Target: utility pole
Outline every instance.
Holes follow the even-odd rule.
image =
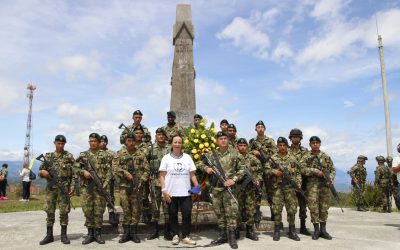
[[[32,119],[32,107],[33,93],[35,89],[36,91],[36,86],[30,83],[30,84],[27,85],[28,93],[27,92],[27,97],[29,100],[29,108],[27,121],[26,132],[25,140],[24,155],[24,163],[25,163],[29,165],[30,161],[30,156],[32,155],[31,140]]]

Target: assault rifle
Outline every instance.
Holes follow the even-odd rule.
[[[306,195],[305,196],[305,191],[302,190],[297,183],[292,177],[287,168],[282,167],[281,165],[277,163],[270,157],[267,159],[272,163],[273,167],[281,172],[282,172],[283,176],[282,176],[284,181],[290,184],[305,200],[308,204],[309,201]]]
[[[150,183],[150,192],[152,196],[154,204],[155,204],[157,212],[158,211],[159,211],[156,192],[155,187],[155,182],[154,178],[156,178],[158,171],[154,165],[154,161],[153,148],[153,144],[150,139],[150,141],[149,142],[151,146],[150,157],[151,164],[150,169],[150,178],[151,176]]]
[[[337,202],[343,214],[343,212],[344,212],[342,207],[340,201],[338,194],[330,178],[330,173],[322,164],[319,158],[315,155],[314,154],[313,158],[318,160],[317,161],[319,168],[320,171],[323,172],[323,180],[326,186],[330,188],[330,190]]]
[[[213,163],[211,161],[205,153],[202,158],[203,158],[203,162],[208,166],[212,168],[212,169],[215,173],[214,175],[216,176],[218,181],[219,181],[223,186],[226,180],[225,176],[223,175],[217,166]],[[237,204],[239,205],[239,204],[231,188],[226,186],[225,187],[225,188]]]
[[[262,164],[264,164],[268,161],[268,157],[266,152],[255,142],[254,138],[249,141],[249,142],[251,146],[251,149],[259,151],[260,154],[259,159]]]
[[[244,188],[248,186],[247,185],[251,182],[255,188],[256,193],[260,195],[262,194],[262,190],[260,186],[260,185],[257,184],[257,182],[251,172],[248,168],[245,168],[244,170],[245,174],[245,178],[242,184],[243,189]]]
[[[93,167],[93,159],[88,153],[87,155],[88,159],[86,164],[84,166],[85,170],[89,172],[92,177],[89,181],[88,187],[88,190],[93,190],[94,187],[96,187],[101,196],[105,199],[107,204],[112,208],[115,210],[114,204],[113,204],[111,195],[103,188],[103,184],[96,171]]]
[[[36,159],[43,162],[47,167],[47,171],[48,171],[51,178],[52,179],[48,181],[47,186],[48,187],[50,188],[54,186],[55,185],[61,192],[64,197],[64,198],[68,200],[72,208],[75,209],[75,208],[72,203],[70,197],[68,190],[65,186],[60,183],[60,179],[58,175],[56,170],[54,168],[47,160],[43,154],[40,154]]]
[[[127,171],[132,175],[133,179],[129,184],[126,190],[126,191],[128,195],[132,194],[136,189],[137,193],[137,201],[142,211],[142,199],[140,187],[140,179],[139,179],[133,164],[133,159],[131,159],[129,164],[128,167]]]

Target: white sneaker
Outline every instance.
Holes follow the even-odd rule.
[[[23,201],[21,202],[27,201],[25,199],[21,199],[18,201]]]
[[[184,238],[184,240],[183,238],[181,242],[185,244],[192,245],[196,245],[197,243],[197,242],[193,240],[189,237],[188,236]]]
[[[175,235],[172,240],[172,245],[178,245],[180,241],[180,240],[178,235]]]

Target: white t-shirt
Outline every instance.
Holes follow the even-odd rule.
[[[159,171],[166,171],[165,182],[165,187],[170,196],[175,197],[181,197],[190,196],[189,190],[191,189],[190,173],[196,170],[195,164],[191,158],[188,154],[184,153],[179,157],[177,157],[171,153],[169,153],[163,157],[160,166]]]
[[[22,181],[26,182],[30,182],[31,180],[29,178],[30,170],[25,168],[23,168],[20,174],[21,178],[22,176]]]
[[[400,157],[398,156],[397,156],[393,158],[392,167],[397,167],[400,163]],[[400,172],[398,172],[397,175],[397,180],[400,181]]]

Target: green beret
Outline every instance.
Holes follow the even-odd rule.
[[[385,162],[385,160],[384,156],[380,155],[376,157],[376,161],[379,162]]]
[[[258,127],[256,126],[261,125],[265,128],[265,125],[263,121],[261,120],[260,120],[256,123],[255,127]]]
[[[310,136],[309,142],[317,141],[321,143],[321,139],[317,136],[312,136],[311,138]]]
[[[363,155],[359,155],[357,158],[357,159],[364,160],[368,160],[368,158],[367,157]]]
[[[63,135],[58,135],[56,136],[54,141],[62,142],[66,143],[67,141],[66,142],[66,137]]]
[[[168,117],[172,117],[176,118],[176,112],[174,111],[171,111],[167,112],[167,114]]]
[[[222,121],[221,119],[220,125],[224,124],[228,124],[229,126],[229,122],[225,119],[223,119]]]
[[[277,144],[281,143],[285,143],[288,147],[288,140],[284,137],[279,137],[277,140]]]
[[[144,130],[142,126],[143,125],[138,125],[140,126],[135,126],[133,130],[133,131],[142,130],[140,131],[144,132]]]
[[[126,140],[126,138],[130,138],[134,140],[135,141],[137,141],[137,139],[134,133],[132,132],[128,132],[125,138]]]
[[[168,136],[164,128],[161,127],[156,130],[156,134],[161,133],[162,133],[167,137]]]
[[[229,124],[228,126],[228,130],[229,128],[233,128],[235,131],[236,133],[237,130],[235,125],[233,124]]]
[[[221,131],[219,131],[215,136],[215,138],[218,138],[223,136],[227,137],[227,134],[225,132]]]
[[[237,144],[244,144],[248,145],[248,143],[246,139],[244,138],[240,138],[237,140]]]
[[[100,138],[100,141],[106,141],[104,142],[108,143],[108,137],[106,135],[102,135]]]
[[[203,119],[202,115],[199,114],[195,114],[194,117],[195,118]]]
[[[393,157],[389,156],[386,158],[386,162],[392,162],[393,161]]]
[[[92,138],[96,139],[96,140],[100,141],[100,135],[97,133],[92,133],[89,135],[89,139]]]
[[[137,110],[133,112],[133,116],[138,115],[143,116],[142,112],[139,110]]]

